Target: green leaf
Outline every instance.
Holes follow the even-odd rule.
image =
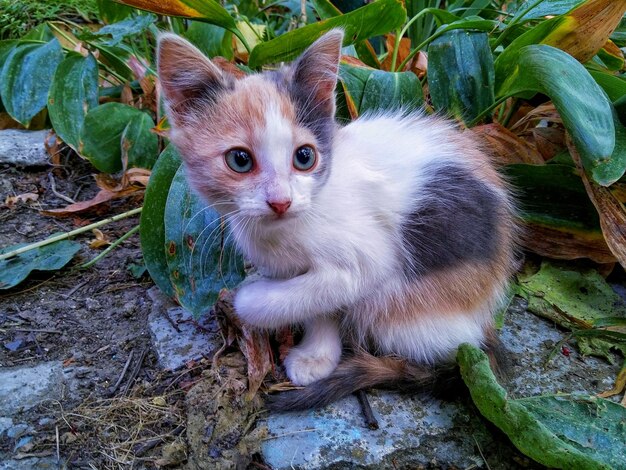
[[[523,17],[523,21],[529,21],[527,20],[538,19],[547,16],[552,16],[561,15],[568,12],[580,4],[585,0],[544,0],[527,12]],[[529,2],[527,2],[519,8],[526,8]]]
[[[79,140],[85,117],[89,109],[98,107],[98,63],[90,53],[85,57],[76,52],[69,52],[58,67],[53,78],[48,97],[48,110],[51,122],[57,134],[70,146],[74,149],[78,149]]]
[[[430,45],[428,51],[428,81],[430,93],[435,110],[453,115],[457,118],[462,118],[464,122],[470,123],[494,103],[494,80],[495,76],[493,58],[486,33],[473,32],[461,30],[449,32],[434,40]]]
[[[209,311],[217,299],[221,288],[233,289],[242,281],[245,275],[243,258],[237,253],[231,237],[226,236],[225,224],[215,209],[209,207],[190,191],[182,166],[172,180],[165,209],[165,248],[170,278],[175,290],[175,297],[181,305],[197,316]]]
[[[33,249],[13,257],[6,260],[0,260],[0,289],[8,289],[20,284],[33,271],[51,271],[60,269],[67,264],[80,249],[81,245],[75,241],[62,240],[42,247]],[[1,249],[0,254],[4,254],[26,245],[20,244]]]
[[[216,0],[119,0],[121,3],[162,15],[175,16],[195,19],[216,25],[222,27],[231,31],[237,35],[240,34],[233,19],[226,9],[224,9]]]
[[[184,35],[189,40],[205,54],[210,58],[220,56],[227,58],[229,60],[233,59],[234,53],[232,42],[232,33],[218,26],[197,21],[190,21],[190,25]]]
[[[576,232],[592,232],[602,236],[597,212],[590,200],[580,177],[573,166],[561,164],[537,165],[515,164],[504,167],[504,172],[507,178],[514,187],[516,197],[521,207],[521,215],[524,221],[555,228],[561,230]]]
[[[379,70],[375,70],[368,76],[363,89],[359,113],[401,109],[406,111],[410,111],[419,108],[423,103],[423,92],[419,80],[415,74],[411,72],[390,72]]]
[[[12,118],[28,127],[30,120],[46,106],[49,89],[55,70],[63,58],[62,48],[56,38],[46,44],[22,44],[15,47],[8,55],[0,73],[0,95],[5,108]]]
[[[563,396],[559,397],[538,397],[534,399],[513,400],[507,397],[507,393],[497,382],[490,368],[489,360],[484,352],[472,345],[465,343],[459,347],[457,357],[462,377],[470,392],[472,399],[483,416],[502,430],[519,450],[541,464],[551,468],[591,470],[611,470],[615,455],[619,457],[618,463],[623,463],[626,455],[623,423],[626,419],[626,409],[606,400],[594,397]],[[568,409],[577,414],[573,415],[579,422],[575,430],[563,429],[564,423],[562,413]],[[546,409],[546,405],[553,404],[555,400],[567,400],[572,403],[561,404],[553,411]],[[584,401],[591,403],[590,407],[584,407]]]
[[[293,59],[317,39],[332,28],[341,27],[345,30],[344,47],[377,35],[381,35],[401,26],[406,21],[406,12],[399,0],[378,0],[344,15],[333,17],[292,31],[267,42],[261,43],[255,47],[250,55],[249,66],[255,69],[266,63],[276,63]]]
[[[502,84],[498,92],[499,97],[527,95],[528,91],[542,93],[550,97],[562,117],[564,125],[570,134],[581,156],[585,169],[594,181],[604,186],[610,185],[622,176],[626,167],[626,160],[623,167],[607,171],[615,146],[615,131],[610,103],[603,91],[582,65],[568,54],[551,46],[543,45],[532,45],[521,48],[515,69]]]
[[[602,88],[607,94],[610,100],[615,102],[626,95],[626,81],[625,79],[612,74],[595,70],[589,70],[590,74],[594,79]]]
[[[118,22],[130,16],[134,10],[133,8],[117,3],[112,0],[95,0],[98,6],[99,18],[103,20],[105,23],[109,24]]]
[[[25,35],[20,40],[29,40],[47,42],[53,40],[54,36],[48,25],[46,23],[42,23],[31,30]]]
[[[105,26],[94,33],[96,36],[111,36],[111,39],[102,42],[104,45],[115,47],[126,38],[142,34],[156,21],[156,16],[151,14],[139,14],[118,22]]]
[[[131,119],[144,113],[136,108],[116,102],[110,102],[91,109],[86,115],[79,143],[79,153],[90,161],[98,170],[108,173],[114,173],[122,169],[122,157],[121,137]]]
[[[145,113],[142,112],[132,117],[122,132],[121,139],[122,159],[126,158],[127,168],[140,168],[151,169],[158,157],[158,137],[152,130],[154,123],[151,117]]]
[[[108,65],[116,72],[128,81],[132,81],[134,78],[134,73],[126,63],[130,56],[128,52],[121,48],[108,46],[96,41],[89,43],[100,52],[100,61]]]
[[[145,191],[143,208],[141,213],[140,232],[141,246],[145,264],[151,277],[159,288],[170,297],[174,297],[175,293],[170,279],[165,248],[165,209],[169,190],[174,176],[181,165],[181,158],[173,145],[169,145],[161,154],[152,170],[149,182]]]
[[[609,331],[590,330],[610,318],[614,323],[616,318],[626,319],[626,304],[613,290],[596,270],[576,270],[571,267],[544,261],[539,271],[532,275],[518,275],[520,292],[528,301],[528,309],[536,314],[549,319],[568,329],[581,330],[581,333],[596,331],[592,336],[603,336],[603,338],[579,338],[581,353],[601,356],[613,361],[608,352],[612,347],[626,353],[626,342],[624,338],[612,336]]]

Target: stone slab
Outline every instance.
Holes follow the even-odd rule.
[[[5,163],[12,164],[23,167],[40,166],[44,166],[49,164],[49,157],[44,145],[45,140],[49,134],[49,130],[31,131],[7,129],[5,130],[0,130],[0,163]]]
[[[0,417],[10,417],[23,410],[29,409],[45,401],[59,399],[61,395],[64,381],[61,361],[53,361],[31,366],[12,368],[0,369]]]
[[[222,341],[217,324],[213,317],[208,315],[198,319],[197,324],[203,328],[197,328],[190,313],[181,307],[177,306],[168,298],[160,292],[157,287],[150,289],[149,294],[153,302],[152,309],[148,320],[153,344],[159,364],[163,369],[174,370],[182,367],[190,361],[209,356],[221,346]],[[179,331],[177,331],[173,324],[177,325]]]
[[[374,413],[379,421],[380,429],[373,431],[365,427],[359,405],[355,397],[348,397],[321,410],[278,414],[271,415],[260,424],[267,426],[268,436],[261,445],[263,458],[274,470],[289,469],[359,468],[378,469],[413,468],[423,466],[430,468],[521,468],[513,459],[524,459],[505,438],[496,438],[466,396],[453,401],[443,401],[426,394],[405,395],[392,392],[370,391],[368,395]],[[582,391],[593,394],[610,388],[619,370],[619,364],[612,365],[601,359],[580,356],[572,345],[562,354],[559,343],[567,334],[551,323],[527,312],[523,301],[519,300],[508,310],[503,330],[500,335],[509,361],[508,376],[503,383],[511,396],[519,398],[541,394]],[[536,468],[532,461],[521,465],[528,468]]]

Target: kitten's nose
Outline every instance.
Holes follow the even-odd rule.
[[[281,215],[285,213],[287,211],[291,204],[291,200],[288,200],[284,201],[266,201],[267,203],[270,207],[277,215]]]

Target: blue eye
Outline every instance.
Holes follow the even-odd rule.
[[[315,150],[310,146],[306,145],[300,147],[295,151],[293,159],[293,164],[295,168],[302,171],[306,171],[312,169],[316,162],[316,155]]]
[[[245,150],[241,149],[232,149],[225,154],[225,160],[228,166],[234,171],[238,173],[246,173],[252,170],[253,166],[253,159],[249,152]]]

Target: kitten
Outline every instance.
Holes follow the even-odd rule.
[[[487,349],[495,337],[492,316],[514,266],[513,208],[505,185],[476,141],[443,119],[418,113],[388,112],[362,117],[341,128],[335,121],[335,91],[343,32],[333,29],[320,38],[291,65],[238,79],[217,67],[189,42],[168,33],[159,39],[158,68],[171,129],[171,139],[182,155],[191,186],[224,216],[238,247],[265,277],[238,289],[234,302],[237,315],[247,324],[270,329],[297,324],[304,326],[304,339],[288,353],[284,365],[292,383],[309,387],[279,396],[275,408],[292,409],[323,405],[355,390],[396,381],[428,381],[434,364],[453,362],[457,347],[464,341]],[[342,360],[342,339],[353,351]]]

